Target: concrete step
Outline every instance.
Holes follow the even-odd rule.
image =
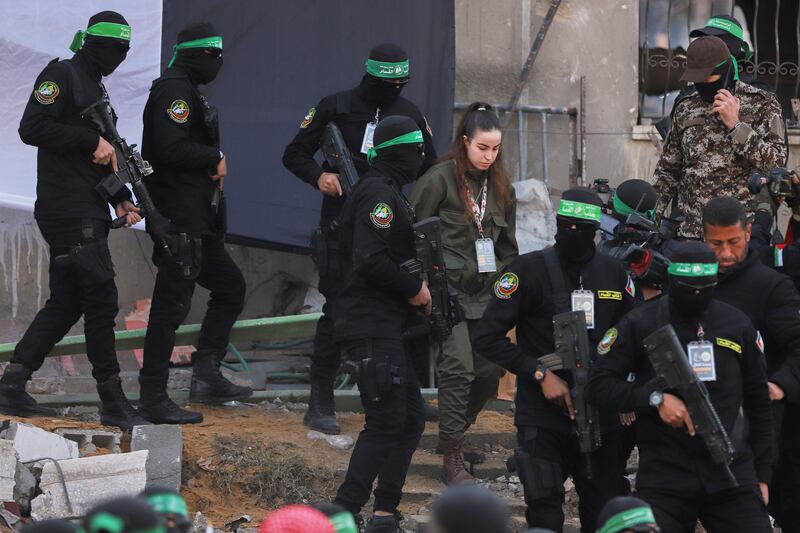
[[[418,450],[414,455],[412,459],[412,463],[409,470],[409,474],[423,476],[435,480],[439,480],[441,475],[442,463],[442,456],[423,450]],[[472,472],[475,477],[485,480],[493,480],[508,473],[505,462],[510,453],[494,453],[490,452],[487,456],[487,461],[482,464],[474,465]]]
[[[467,443],[472,446],[478,447],[483,449],[488,445],[494,448],[498,447],[513,450],[516,446],[517,441],[515,432],[468,432],[466,438]],[[427,431],[422,436],[418,448],[428,450],[432,450],[436,448],[438,441],[438,433]]]

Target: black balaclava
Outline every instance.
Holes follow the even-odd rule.
[[[189,48],[176,51],[178,52],[172,65],[182,69],[198,84],[207,84],[215,79],[223,64],[221,49],[215,48]],[[178,33],[177,44],[221,35],[211,23],[197,23],[186,26]],[[211,49],[211,53],[206,52]]]
[[[368,72],[362,79],[361,85],[368,100],[380,107],[384,107],[395,101],[408,81],[408,76],[400,77],[379,77]],[[391,63],[399,63],[408,61],[408,57],[405,51],[395,44],[387,43],[376,46],[371,51],[368,59],[382,62]],[[395,85],[394,81],[401,81],[400,85]]]
[[[731,94],[735,94],[735,87],[738,77],[738,73],[736,72],[737,66],[733,59],[730,56],[727,61],[715,68],[712,74],[718,74],[721,76],[717,81],[708,83],[704,82],[695,82],[694,85],[702,99],[708,103],[713,103],[716,93],[722,89],[727,89]]]
[[[125,59],[130,47],[129,42],[119,39],[90,35],[86,35],[82,46],[75,54],[94,68],[99,76],[109,76]],[[112,11],[103,11],[92,16],[89,20],[88,27],[101,22],[108,22],[129,25],[125,18],[119,13]]]
[[[649,504],[638,498],[629,496],[620,496],[609,500],[601,510],[597,518],[598,530],[604,533],[617,533],[630,530],[641,531],[643,526],[645,526],[656,523],[652,509]]]
[[[143,499],[130,497],[121,497],[106,502],[91,509],[82,522],[83,530],[87,533],[130,533],[142,531],[148,531],[152,533],[167,533],[162,517]]]
[[[155,486],[155,487],[146,488],[138,497],[148,503],[153,510],[164,518],[166,529],[166,533],[186,533],[192,529],[192,521],[189,515],[186,503],[182,496],[174,490],[164,487]]]
[[[476,486],[456,486],[446,490],[433,505],[432,512],[432,520],[437,527],[436,531],[444,533],[510,533],[510,510],[501,497],[482,487]]]
[[[416,180],[424,160],[424,153],[420,147],[424,147],[422,135],[418,125],[410,117],[400,116],[388,116],[381,120],[376,127],[373,139],[374,146],[368,155],[371,166],[382,175],[392,178],[400,187]],[[397,144],[385,145],[393,142],[399,138],[408,142]]]
[[[602,206],[602,202],[599,196],[588,188],[582,187],[576,187],[563,192],[556,220],[557,228],[555,238],[555,247],[560,257],[567,262],[578,264],[583,264],[587,262],[594,256],[595,250],[594,238],[599,227],[599,213],[596,220],[572,216],[565,216],[563,207],[568,203],[574,202],[598,207],[598,212]]]
[[[676,318],[696,319],[704,313],[712,300],[717,279],[718,264],[714,252],[707,244],[697,241],[676,242],[671,258],[671,263],[668,269],[669,291],[668,290],[670,307]]]

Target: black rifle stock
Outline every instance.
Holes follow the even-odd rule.
[[[114,123],[113,112],[109,101],[104,98],[80,112],[82,116],[89,119],[99,127],[100,133],[114,148],[118,165],[118,170],[110,174],[99,183],[95,190],[107,201],[111,200],[127,183],[131,184],[138,205],[147,221],[148,232],[155,238],[156,245],[160,247],[167,256],[172,256],[167,235],[169,227],[169,220],[158,212],[142,179],[153,172],[149,163],[143,159],[140,153],[134,149],[137,145],[128,145],[118,132]],[[112,222],[112,228],[122,227],[125,223],[126,216],[122,216]]]
[[[342,190],[345,195],[349,194],[358,182],[359,176],[351,155],[349,150],[346,145],[342,134],[337,124],[331,121],[326,125],[324,134],[322,139],[321,150],[327,162],[331,167],[335,168],[339,176],[339,180]]]
[[[663,380],[666,388],[676,390],[686,406],[696,431],[707,447],[715,464],[722,466],[730,480],[736,485],[739,485],[730,469],[730,465],[734,458],[735,449],[710,399],[708,391],[691,367],[683,347],[672,326],[668,324],[660,328],[644,339],[644,345],[657,376]]]
[[[599,419],[599,409],[587,401],[585,392],[591,361],[591,350],[586,326],[585,313],[581,311],[573,311],[558,314],[553,317],[554,333],[555,356],[560,360],[562,368],[571,372],[573,379],[573,387],[571,393],[575,417],[575,428],[579,443],[579,452],[584,455],[584,461],[587,477],[592,479],[592,467],[589,454],[602,446],[602,436]]]
[[[447,281],[445,264],[440,239],[440,218],[433,216],[413,224],[416,252],[416,259],[404,263],[407,270],[413,274],[419,275],[427,282],[432,300],[432,310],[429,318],[430,332],[434,341],[440,343],[447,339],[450,335],[453,327],[464,319],[462,310],[458,302],[458,295],[456,291],[449,289]]]

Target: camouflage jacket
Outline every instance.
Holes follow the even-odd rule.
[[[776,167],[784,166],[788,153],[784,141],[784,126],[780,105],[773,94],[738,81],[735,94],[740,100],[739,120],[744,123],[731,134],[717,114],[711,112],[711,106],[696,94],[679,101],[674,111],[674,122],[654,174],[654,186],[659,196],[656,212],[659,217],[663,215],[673,196],[677,194],[677,207],[687,218],[678,231],[680,236],[700,239],[702,227],[702,209],[709,200],[718,196],[733,196],[739,198],[752,214],[755,206],[755,199],[747,189],[746,180],[755,171],[766,173]]]

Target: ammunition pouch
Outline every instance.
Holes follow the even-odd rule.
[[[67,254],[56,256],[53,261],[60,265],[74,265],[86,278],[92,284],[103,283],[113,279],[115,274],[108,244],[105,238],[97,239],[95,235],[95,227],[92,222],[84,221],[82,227],[82,235],[81,244],[71,247]]]
[[[562,468],[560,464],[533,457],[532,454],[517,448],[512,459],[507,462],[510,471],[516,472],[524,488],[524,501],[529,504],[537,500],[554,495],[563,494],[564,490],[563,485],[564,481]]]
[[[391,392],[393,386],[404,384],[400,367],[392,364],[390,357],[386,356],[372,356],[374,357],[365,358],[360,361],[358,382],[359,390],[370,400],[376,402]]]
[[[167,235],[168,246],[172,255],[169,257],[154,257],[154,262],[160,267],[165,266],[169,268],[174,268],[184,279],[193,280],[199,276],[202,256],[202,240],[199,236],[194,236],[184,233]]]

